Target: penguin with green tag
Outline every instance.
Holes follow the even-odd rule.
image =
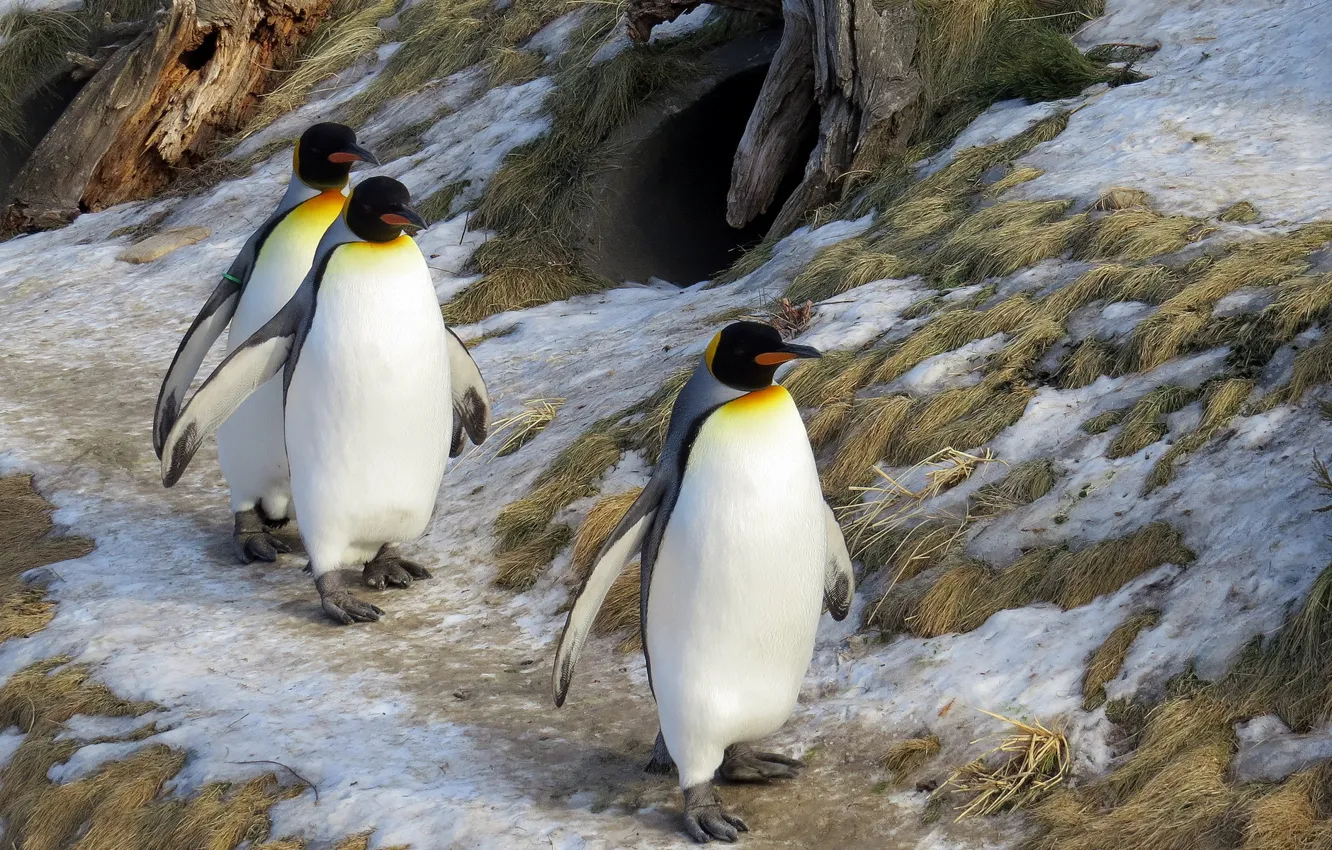
[[[735,841],[747,824],[724,809],[713,787],[714,773],[737,782],[793,777],[801,763],[780,754],[757,752],[748,745],[777,731],[792,711],[812,655],[818,623],[824,605],[838,621],[848,616],[855,580],[842,532],[823,495],[806,429],[789,392],[772,381],[778,367],[789,360],[821,356],[814,348],[786,343],[772,326],[738,321],[716,334],[673,407],[664,451],[652,478],[605,543],[570,612],[557,649],[552,681],[556,706],[564,703],[579,653],[612,582],[634,555],[641,555],[640,613],[645,660],[661,726],[651,770],[677,766],[685,803],[684,829],[697,841]]]
[[[463,343],[445,326],[425,259],[406,229],[423,229],[427,224],[410,205],[407,187],[387,177],[371,177],[354,188],[344,212],[320,241],[311,270],[289,302],[227,357],[180,412],[162,445],[163,485],[174,486],[204,439],[260,388],[277,379],[283,405],[292,497],[322,607],[328,618],[342,624],[378,620],[384,611],[354,596],[344,584],[342,569],[361,566],[361,582],[373,587],[403,586],[430,573],[396,553],[396,544],[421,536],[430,520],[448,459],[461,453],[465,435],[478,445],[485,440],[491,407],[483,378]]]
[[[320,123],[307,128],[293,150],[293,175],[274,213],[251,235],[183,337],[159,391],[153,426],[154,448],[160,459],[166,437],[178,417],[183,399],[206,354],[220,334],[230,324],[227,352],[232,353],[252,334],[270,320],[293,295],[308,271],[321,238],[343,209],[352,164],[363,161],[378,165],[375,155],[358,144],[353,129],[338,123]],[[270,532],[290,519],[291,492],[283,429],[281,385],[273,380],[248,399],[218,430],[219,462],[229,487],[234,520],[233,547],[241,562],[272,561],[289,547]]]

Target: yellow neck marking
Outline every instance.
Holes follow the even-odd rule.
[[[725,411],[744,414],[769,412],[784,404],[790,397],[786,389],[779,385],[774,385],[748,393],[722,406]]]
[[[718,332],[712,339],[706,349],[705,354],[705,362],[710,372],[711,372],[715,354],[719,344],[721,334]]]

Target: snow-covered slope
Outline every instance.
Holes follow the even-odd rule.
[[[430,533],[408,549],[433,568],[435,580],[381,597],[390,617],[376,625],[342,630],[323,622],[299,558],[239,567],[229,555],[226,491],[208,448],[176,489],[162,490],[149,434],[155,391],[180,335],[228,262],[281,194],[289,166],[285,153],[201,196],[126,205],[0,245],[0,471],[33,471],[61,521],[98,542],[94,554],[55,568],[56,619],[44,632],[0,647],[0,674],[64,653],[89,664],[118,695],[162,705],[154,739],[190,752],[177,789],[256,773],[255,760],[287,764],[318,788],[276,806],[274,833],[323,841],[375,828],[374,847],[675,846],[677,801],[672,784],[639,775],[656,726],[640,658],[593,646],[564,710],[549,707],[548,668],[569,588],[569,553],[562,553],[532,590],[515,595],[493,588],[492,523],[559,451],[600,418],[629,407],[698,355],[724,312],[759,310],[821,249],[863,232],[869,219],[797,231],[758,272],[720,288],[635,286],[493,317],[459,332],[467,339],[503,330],[474,349],[501,418],[532,398],[567,398],[555,422],[522,450],[504,459],[476,449],[450,469]],[[880,793],[878,758],[891,743],[927,729],[943,738],[948,763],[958,765],[988,748],[972,742],[1002,725],[977,710],[1064,722],[1083,773],[1105,770],[1109,756],[1104,710],[1082,711],[1084,661],[1131,610],[1160,609],[1160,623],[1139,635],[1108,697],[1150,693],[1195,660],[1203,677],[1221,674],[1248,638],[1273,631],[1332,555],[1308,469],[1326,426],[1314,397],[1237,418],[1179,465],[1173,481],[1144,495],[1144,482],[1167,445],[1197,426],[1200,401],[1169,416],[1167,438],[1120,459],[1105,457],[1113,432],[1091,435],[1080,427],[1093,414],[1128,405],[1164,382],[1194,387],[1225,370],[1225,348],[1182,355],[1151,371],[1101,378],[1079,389],[1042,388],[988,447],[999,460],[926,507],[936,514],[959,508],[976,489],[1028,459],[1053,458],[1057,485],[1038,501],[974,526],[967,554],[1000,565],[1037,546],[1081,547],[1165,520],[1197,556],[1191,564],[1164,564],[1089,604],[1066,611],[1047,603],[1001,612],[966,634],[876,642],[854,632],[883,589],[872,581],[845,624],[825,622],[800,708],[775,745],[796,754],[816,750],[808,775],[790,786],[725,791],[756,828],[751,846],[803,846],[819,837],[842,846],[944,848],[1006,846],[1022,833],[1017,819],[934,826],[919,823],[926,793]],[[1058,108],[1073,110],[1067,130],[1020,160],[1045,172],[1005,198],[1071,198],[1086,207],[1111,185],[1146,189],[1159,212],[1212,217],[1241,199],[1258,207],[1257,223],[1221,226],[1215,244],[1325,218],[1332,198],[1332,68],[1325,58],[1332,27],[1313,2],[1109,0],[1107,14],[1080,33],[1082,43],[1161,43],[1141,68],[1151,79],[1052,105],[998,104],[926,167],[937,170],[961,149],[1011,137]],[[506,152],[546,130],[540,106],[550,78],[489,91],[471,70],[388,107],[361,134],[370,142],[432,113],[441,115],[419,152],[382,166],[422,197],[456,180],[472,181],[454,210],[478,195]],[[800,340],[827,349],[851,348],[918,321],[901,315],[929,293],[917,278],[873,282],[832,299]],[[163,227],[206,224],[213,236],[142,267],[116,260],[127,241],[111,232],[166,210]],[[459,271],[484,234],[468,232],[460,215],[420,236],[445,302],[469,282]],[[907,373],[894,388],[922,394],[965,385],[997,343],[975,342]],[[1121,335],[1156,308],[1094,303],[1069,320],[1085,334]],[[239,157],[354,96],[355,84],[309,104],[235,152]],[[644,483],[644,460],[631,453],[604,480],[603,495]],[[87,747],[58,772],[65,781],[136,745]],[[1276,356],[1255,393],[1285,382],[1294,349]],[[1040,280],[1067,282],[1087,266],[1056,259]],[[560,520],[579,521],[592,499],[565,508]],[[1024,287],[1021,272],[1000,293]]]

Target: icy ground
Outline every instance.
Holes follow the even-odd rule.
[[[748,278],[718,289],[635,287],[490,318],[461,335],[514,328],[474,349],[501,418],[532,398],[567,397],[555,424],[510,458],[475,450],[449,471],[430,534],[406,549],[434,569],[435,580],[375,598],[391,614],[380,624],[343,629],[324,622],[298,556],[270,565],[237,566],[230,553],[226,492],[209,448],[174,490],[162,490],[149,435],[154,396],[179,338],[225,266],[280,195],[289,165],[286,153],[202,196],[132,204],[80,218],[67,229],[0,244],[0,471],[35,471],[39,488],[60,507],[56,520],[97,541],[93,555],[55,566],[56,620],[42,633],[0,647],[0,675],[63,652],[91,665],[120,696],[161,704],[158,740],[190,751],[179,789],[267,770],[280,761],[318,789],[276,806],[274,835],[302,834],[319,843],[373,827],[375,847],[675,847],[679,799],[673,783],[640,774],[656,726],[639,657],[612,653],[614,639],[593,642],[563,710],[550,706],[549,663],[568,593],[568,553],[561,555],[532,591],[514,596],[493,588],[492,522],[554,455],[596,420],[646,396],[668,373],[694,360],[724,310],[759,307],[780,292],[817,248],[857,233],[866,222],[837,222],[783,241],[771,262]],[[1080,711],[1083,661],[1130,608],[1151,604],[1165,612],[1159,625],[1141,634],[1110,697],[1152,688],[1196,659],[1201,675],[1216,675],[1250,635],[1271,632],[1332,555],[1307,470],[1325,428],[1314,400],[1237,420],[1148,499],[1138,494],[1165,442],[1118,461],[1103,457],[1110,435],[1088,436],[1078,426],[1093,413],[1128,404],[1160,382],[1196,384],[1222,369],[1222,350],[1072,391],[1043,390],[990,448],[1007,465],[1043,455],[1057,458],[1058,484],[1044,499],[981,526],[968,551],[1000,564],[1033,545],[1082,544],[1168,520],[1199,557],[1188,568],[1166,565],[1092,604],[1066,613],[1047,605],[1002,612],[968,635],[871,643],[852,634],[867,598],[842,626],[826,620],[800,708],[773,745],[811,758],[804,777],[788,785],[722,791],[754,828],[748,845],[942,849],[1007,846],[1021,833],[1017,819],[920,826],[925,794],[877,792],[879,758],[891,743],[929,728],[941,737],[952,765],[989,748],[975,740],[999,728],[976,709],[1066,723],[1083,773],[1107,767],[1104,713]],[[1255,231],[1326,216],[1332,191],[1331,25],[1317,2],[1110,0],[1107,17],[1087,26],[1082,42],[1161,43],[1161,50],[1141,66],[1151,80],[1078,98],[1068,131],[1023,159],[1047,173],[1014,193],[1089,201],[1112,184],[1148,189],[1160,210],[1212,216],[1238,199],[1253,202],[1264,216]],[[546,129],[539,108],[550,79],[485,92],[479,73],[465,72],[387,109],[361,135],[371,146],[393,129],[444,111],[420,152],[383,166],[421,197],[456,179],[473,180],[455,210],[477,195],[506,152]],[[880,281],[833,299],[802,340],[831,350],[911,326],[899,314],[921,296],[919,281]],[[165,227],[207,224],[213,236],[147,266],[116,261],[128,241],[110,233],[166,209]],[[421,236],[444,301],[469,281],[457,272],[484,235],[466,231],[462,215]],[[903,386],[919,392],[966,380],[987,349],[978,343],[905,375]],[[976,122],[955,148],[1014,135],[1052,107],[1003,104]],[[368,76],[285,118],[236,155],[326,116]],[[1085,333],[1123,334],[1144,312],[1093,305],[1074,317]],[[56,772],[63,781],[124,753],[124,746],[87,747]],[[1060,263],[1005,283],[1006,290],[1070,279],[1078,268]],[[607,494],[644,481],[643,462],[630,456],[604,482]],[[932,508],[943,511],[1004,470],[995,462]],[[1171,417],[1171,437],[1187,432],[1200,414],[1196,404]],[[580,520],[591,499],[571,505],[559,519]],[[374,74],[391,48],[356,73]],[[17,742],[13,731],[0,738],[0,756]],[[1282,358],[1263,384],[1279,384]]]

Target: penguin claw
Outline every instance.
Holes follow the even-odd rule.
[[[749,828],[741,818],[726,811],[717,797],[711,782],[685,789],[685,801],[684,824],[685,830],[696,843],[708,843],[714,840],[732,843],[738,840],[740,832],[748,832]]]
[[[362,580],[365,585],[381,591],[387,586],[402,588],[409,587],[414,580],[423,580],[431,578],[431,573],[425,568],[417,563],[393,556],[380,555],[363,567]]]
[[[738,840],[740,832],[748,832],[748,827],[742,819],[725,811],[719,803],[685,812],[685,828],[689,835],[698,843],[708,843],[714,840],[732,843]]]
[[[276,562],[278,554],[291,552],[290,546],[278,538],[266,532],[251,532],[237,535],[233,538],[233,547],[242,563],[250,563],[257,560],[268,562]]]
[[[369,622],[378,621],[384,612],[375,605],[362,601],[347,591],[337,590],[321,596],[321,606],[326,615],[335,622],[345,625],[350,625],[357,622]]]
[[[765,782],[777,779],[786,779],[795,778],[804,765],[802,761],[774,753],[757,751],[741,745],[734,745],[727,749],[719,773],[725,779],[732,782]]]

